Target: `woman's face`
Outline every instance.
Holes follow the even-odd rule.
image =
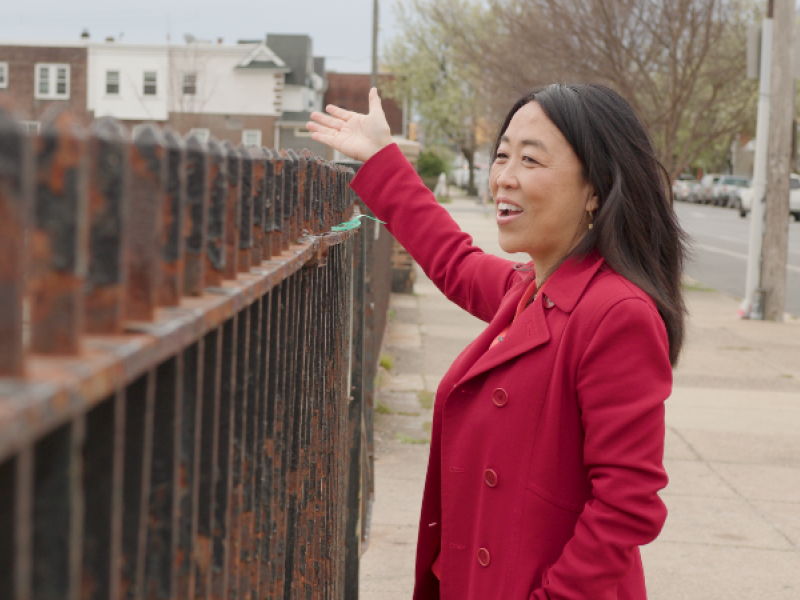
[[[589,220],[587,212],[597,209],[597,200],[592,185],[583,180],[581,164],[567,140],[545,114],[537,102],[531,102],[519,109],[513,117],[499,144],[496,158],[490,170],[490,186],[495,202],[500,246],[506,253],[525,252],[531,256],[538,273],[552,267],[580,240],[588,228]]]

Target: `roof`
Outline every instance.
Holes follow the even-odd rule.
[[[285,62],[280,58],[268,47],[262,43],[257,46],[244,58],[237,64],[237,69],[273,69],[288,73],[289,69]]]
[[[314,68],[312,50],[312,41],[310,36],[302,34],[268,34],[266,42],[268,47],[283,60],[286,65],[291,71],[286,77],[285,84],[290,85],[296,85],[305,86]]]

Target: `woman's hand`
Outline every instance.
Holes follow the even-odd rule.
[[[371,88],[369,95],[369,113],[365,115],[353,112],[331,105],[326,106],[327,114],[316,112],[311,113],[311,121],[307,123],[307,128],[312,132],[312,139],[323,143],[354,159],[365,162],[383,148],[393,143],[389,126],[382,108],[380,99],[376,88]]]

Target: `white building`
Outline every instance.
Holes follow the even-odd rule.
[[[87,103],[95,117],[112,116],[135,126],[143,122],[167,122],[182,134],[195,129],[203,138],[212,135],[219,139],[251,145],[269,145],[274,137],[275,123],[283,111],[284,77],[290,70],[285,63],[263,43],[224,45],[190,40],[184,45],[152,45],[105,43],[91,43],[88,47]]]

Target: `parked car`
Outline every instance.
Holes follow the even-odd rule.
[[[749,178],[741,176],[736,176],[728,175],[721,178],[717,184],[713,188],[714,200],[714,204],[724,206],[732,206],[732,202],[740,203],[739,190],[749,186]]]
[[[713,198],[713,187],[719,180],[723,176],[720,174],[707,174],[702,177],[695,198],[696,202],[705,204],[711,202]]]
[[[682,175],[681,178],[675,180],[673,184],[673,195],[676,201],[692,201],[690,199],[695,192],[699,184],[690,174],[685,180]]]
[[[790,213],[796,221],[800,221],[800,175],[795,174],[791,174],[790,179],[790,190],[789,207]],[[752,208],[753,196],[753,188],[750,186],[745,188],[740,188],[740,201],[739,214],[742,218],[746,217]],[[765,196],[760,200],[765,203]]]

